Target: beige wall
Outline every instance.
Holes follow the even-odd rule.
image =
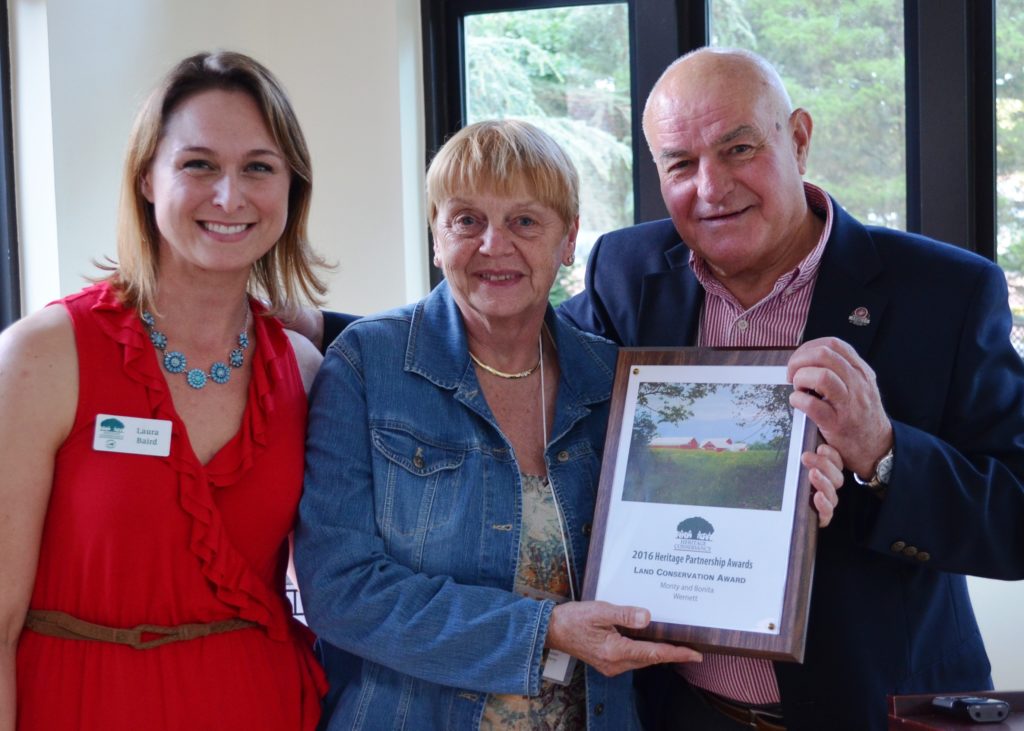
[[[310,234],[318,249],[339,266],[330,279],[330,306],[354,312],[368,312],[402,304],[426,293],[425,236],[420,195],[423,162],[419,3],[415,0],[362,1],[273,0],[10,0],[13,38],[17,169],[22,246],[26,253],[26,311],[32,311],[55,297],[81,288],[84,276],[97,273],[90,261],[112,255],[120,166],[129,127],[137,106],[156,81],[177,59],[203,49],[230,48],[250,53],[272,69],[286,85],[308,138],[314,163],[314,195]]]

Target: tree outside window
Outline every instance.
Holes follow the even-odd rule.
[[[1010,292],[1010,305],[1014,316],[1013,341],[1018,353],[1024,354],[1024,0],[996,0],[996,71],[997,221],[997,258],[1006,273]]]

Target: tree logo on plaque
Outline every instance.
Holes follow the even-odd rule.
[[[703,517],[695,516],[681,521],[677,527],[677,540],[674,549],[680,551],[709,553],[711,549],[711,537],[715,530],[713,525]]]

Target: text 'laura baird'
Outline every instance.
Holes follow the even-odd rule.
[[[158,443],[159,431],[152,429],[136,428],[136,443],[140,444],[155,445]]]

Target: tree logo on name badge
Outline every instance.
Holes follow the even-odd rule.
[[[110,417],[100,422],[98,436],[105,439],[123,439],[124,435],[125,424],[116,418]]]

